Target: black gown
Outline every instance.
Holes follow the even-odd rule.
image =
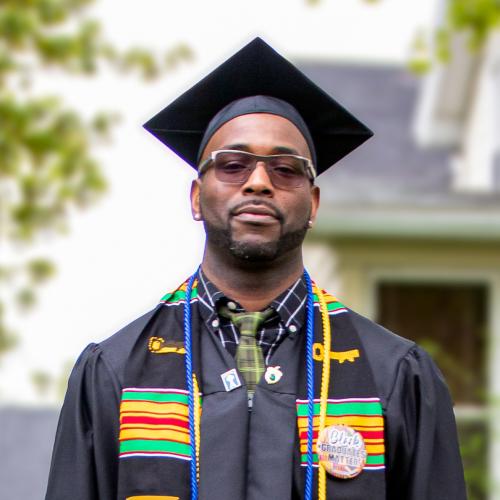
[[[450,396],[442,375],[428,355],[417,345],[390,332],[350,310],[351,322],[358,331],[372,370],[376,387],[382,403],[385,425],[386,467],[386,496],[388,500],[461,500],[466,498],[462,465],[458,449],[456,428]],[[247,421],[248,411],[242,410],[241,419],[230,421],[223,414],[233,406],[246,409],[246,390],[236,390],[229,393],[211,392],[210,387],[228,367],[234,366],[234,360],[213,335],[201,335],[201,356],[204,378],[204,397],[201,427],[200,499],[237,500],[252,499],[271,500],[302,499],[303,493],[293,478],[292,466],[287,458],[293,455],[290,445],[296,432],[296,423],[290,408],[296,405],[293,389],[276,393],[257,387],[252,415]],[[118,494],[118,461],[119,407],[128,354],[135,340],[133,332],[140,330],[148,321],[152,313],[148,313],[101,344],[91,344],[83,351],[72,372],[57,431],[46,500],[126,500]],[[300,370],[299,348],[286,341],[274,355],[291,372]],[[354,500],[371,497],[369,492],[349,494],[343,481],[335,498]],[[232,435],[250,435],[245,445],[232,446]],[[259,451],[267,446],[267,453]],[[269,436],[277,438],[266,442]]]

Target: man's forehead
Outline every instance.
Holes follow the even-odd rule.
[[[265,149],[275,153],[291,153],[311,157],[311,153],[308,147],[306,140],[298,128],[292,122],[281,116],[265,113],[253,113],[239,116],[223,124],[212,136],[209,140],[202,156],[204,157],[210,152],[216,149],[236,149],[252,151],[256,149]]]

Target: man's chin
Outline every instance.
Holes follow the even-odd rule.
[[[271,262],[278,256],[279,246],[278,241],[264,242],[254,242],[232,241],[229,247],[230,252],[235,258],[249,262]]]
[[[235,235],[230,228],[219,228],[204,221],[205,229],[207,237],[213,249],[226,249],[235,258],[243,262],[256,263],[269,263],[275,260],[289,252],[301,246],[307,231],[307,227],[303,227],[293,231],[278,235],[277,237],[264,237],[264,235]]]

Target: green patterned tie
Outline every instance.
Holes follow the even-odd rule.
[[[226,306],[222,306],[219,310],[220,315],[229,319],[239,329],[240,337],[236,353],[236,362],[238,369],[245,379],[250,400],[252,399],[255,389],[264,371],[265,367],[264,357],[261,347],[257,344],[256,337],[256,333],[264,321],[274,314],[274,309],[270,308],[260,312],[246,312],[236,313],[232,311]]]

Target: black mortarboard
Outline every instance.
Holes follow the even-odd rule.
[[[313,140],[317,157],[316,166],[318,175],[356,148],[374,134],[336,101],[261,39],[256,38],[244,47],[148,121],[144,127],[189,164],[196,169],[198,165],[198,152],[206,129],[212,118],[223,108],[233,101],[250,96],[260,95],[278,98],[292,105],[305,121]]]

